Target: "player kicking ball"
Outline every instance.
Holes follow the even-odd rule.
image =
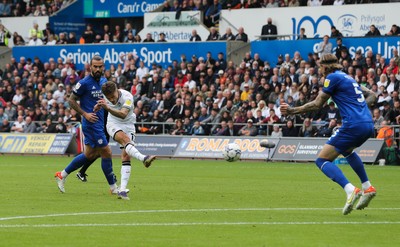
[[[121,157],[122,161],[121,172],[121,182],[119,190],[113,193],[117,192],[119,199],[129,200],[127,193],[127,185],[130,179],[131,167],[130,158],[133,157],[143,162],[143,163],[146,168],[150,167],[152,163],[156,158],[156,156],[144,155],[137,150],[134,145],[136,131],[135,130],[136,116],[133,112],[133,97],[127,90],[117,89],[117,85],[113,82],[109,81],[102,85],[101,89],[105,97],[97,101],[97,103],[94,108],[94,113],[102,108],[110,113],[107,120],[106,128],[109,135],[117,142],[121,145],[122,152]]]
[[[346,215],[350,213],[356,203],[355,208],[359,210],[364,209],[376,195],[376,190],[371,184],[369,180],[362,161],[354,149],[362,145],[374,132],[374,126],[368,105],[374,104],[376,99],[374,92],[360,85],[350,76],[341,71],[343,67],[339,64],[335,55],[331,54],[326,54],[321,57],[320,64],[321,73],[324,75],[325,79],[322,91],[318,95],[316,99],[299,107],[291,107],[285,103],[281,105],[280,109],[282,114],[286,115],[297,114],[313,111],[321,108],[326,101],[330,98],[336,103],[342,117],[342,125],[329,139],[323,147],[316,160],[315,163],[324,174],[342,187],[347,195],[346,203],[343,209],[343,214]],[[347,179],[342,172],[332,161],[337,158],[341,154],[344,156],[361,181],[362,185],[362,191],[351,183]]]

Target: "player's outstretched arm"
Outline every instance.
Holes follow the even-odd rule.
[[[366,96],[365,99],[366,102],[369,107],[373,106],[375,103],[377,98],[374,92],[371,90],[363,86],[360,86],[361,89],[365,96]]]
[[[296,114],[313,111],[320,109],[324,104],[330,97],[330,95],[325,93],[321,91],[316,98],[316,99],[301,106],[297,107],[290,107],[286,104],[282,104],[281,108],[281,113],[287,115]]]

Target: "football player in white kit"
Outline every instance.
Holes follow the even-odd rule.
[[[131,168],[130,157],[133,157],[143,162],[144,165],[147,169],[156,158],[154,155],[144,155],[137,150],[134,143],[135,139],[135,130],[136,116],[133,110],[134,107],[132,94],[125,90],[121,89],[117,89],[117,85],[113,81],[108,81],[102,85],[102,92],[105,97],[99,100],[96,105],[94,111],[98,111],[101,107],[110,113],[107,120],[106,128],[108,133],[114,140],[120,144],[122,151],[121,157],[122,161],[121,174],[121,184],[118,192],[118,198],[121,199],[129,200],[126,188],[130,178]]]

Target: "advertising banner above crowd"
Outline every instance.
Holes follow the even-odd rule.
[[[200,36],[203,41],[205,41],[209,35],[209,31],[202,23],[202,15],[200,11],[183,11],[178,16],[176,12],[159,12],[147,13],[144,17],[144,27],[139,34],[141,37],[145,37],[147,33],[152,34],[153,39],[158,40],[160,33],[164,33],[167,41],[170,42],[188,42],[192,34],[192,30],[196,30],[198,35]]]
[[[84,18],[110,18],[133,17],[140,17],[145,15],[143,14],[153,11],[163,4],[164,0],[145,0],[143,1],[133,0],[82,0],[84,3]]]
[[[260,57],[263,61],[269,61],[272,68],[275,67],[279,55],[289,54],[292,59],[296,51],[300,52],[302,58],[306,60],[309,53],[313,53],[318,52],[319,44],[323,39],[306,39],[306,40],[268,41],[255,41],[251,42],[251,50],[252,54],[259,53]],[[395,49],[400,50],[400,41],[399,37],[387,37],[375,38],[342,38],[343,44],[347,48],[352,59],[354,58],[357,50],[361,50],[363,54],[371,50],[375,54],[379,53],[388,60],[393,57],[393,50]],[[336,49],[336,39],[330,39],[329,41],[333,46],[333,53]]]
[[[67,58],[71,59],[78,69],[83,69],[84,65],[90,62],[91,58],[96,55],[103,57],[107,69],[113,64],[124,63],[120,56],[128,53],[132,53],[137,56],[149,67],[154,63],[156,63],[165,67],[171,64],[174,60],[181,61],[181,55],[184,53],[189,60],[193,54],[194,56],[206,58],[207,52],[211,52],[212,56],[216,58],[219,52],[226,53],[226,42],[199,42],[193,43],[188,42],[184,43],[157,43],[123,44],[107,44],[67,45],[45,46],[18,46],[13,48],[13,56],[19,61],[19,57],[33,57],[37,56],[43,63],[52,58],[56,59],[60,56],[65,63]]]
[[[242,26],[251,40],[256,40],[261,33],[262,26],[267,24],[267,18],[272,18],[273,24],[277,26],[278,34],[283,35],[299,34],[301,28],[305,28],[305,33],[309,38],[320,37],[331,34],[331,26],[335,26],[344,36],[360,37],[365,35],[369,30],[371,24],[375,25],[379,29],[381,34],[384,35],[389,32],[390,28],[394,24],[400,25],[398,15],[398,11],[400,8],[400,3],[391,3],[377,4],[373,4],[367,4],[334,6],[304,7],[278,8],[268,8],[232,10],[223,10],[221,15],[223,17],[220,23],[220,29],[223,33],[227,27],[231,27],[233,31]]]

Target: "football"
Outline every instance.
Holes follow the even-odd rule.
[[[226,145],[222,153],[225,160],[229,162],[233,162],[239,160],[241,156],[241,150],[238,144],[234,143],[228,143],[230,144]]]

